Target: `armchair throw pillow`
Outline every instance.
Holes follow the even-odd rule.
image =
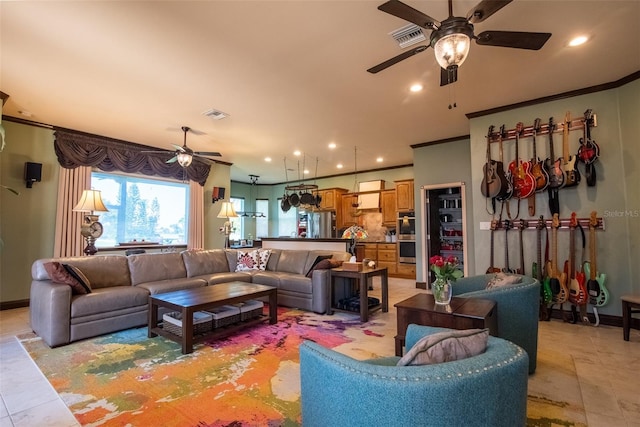
[[[418,365],[426,365],[465,359],[483,353],[486,349],[489,333],[489,329],[470,329],[468,330],[452,330],[428,335],[422,338],[398,361],[397,366]]]

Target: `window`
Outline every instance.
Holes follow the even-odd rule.
[[[132,175],[98,172],[92,172],[91,187],[102,192],[102,198],[109,212],[100,213],[100,221],[104,227],[104,235],[95,242],[97,247],[111,247],[121,243],[126,243],[135,241],[165,244],[187,244],[188,226],[189,184],[185,183],[159,179],[144,178]]]
[[[269,201],[265,199],[256,199],[256,211],[262,213],[264,217],[260,216],[256,218],[256,238],[269,237],[269,230],[268,226],[269,220],[268,216],[269,212]]]
[[[297,237],[297,209],[292,207],[289,211],[285,212],[278,208],[278,236],[283,237]],[[278,206],[280,206],[281,199],[278,199]]]
[[[244,227],[243,218],[240,216],[232,218],[228,218],[231,224],[231,232],[229,236],[229,241],[238,241],[242,239],[243,233],[243,225]],[[235,213],[244,211],[244,198],[236,198],[230,197],[230,202],[232,203]]]

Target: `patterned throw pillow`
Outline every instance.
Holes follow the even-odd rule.
[[[236,272],[251,270],[257,270],[259,263],[258,250],[246,251],[237,250],[237,261]]]
[[[500,272],[495,274],[495,275],[488,283],[484,289],[491,289],[509,285],[520,283],[522,279],[522,277],[518,275],[507,274]]]
[[[397,366],[418,365],[426,365],[465,359],[485,352],[489,333],[489,329],[472,329],[468,330],[452,330],[428,335],[422,338],[398,361]]]
[[[270,257],[272,251],[269,249],[259,249],[258,252],[258,269],[263,271],[266,270],[267,264]]]
[[[72,290],[72,294],[81,295],[91,293],[91,289],[90,284],[86,276],[75,267],[57,262],[46,262],[44,267],[52,281],[56,283],[68,284]],[[70,269],[66,267],[71,267]]]

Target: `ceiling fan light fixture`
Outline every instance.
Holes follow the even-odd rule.
[[[192,162],[192,156],[191,154],[182,152],[182,153],[177,154],[177,162],[184,168],[188,167]]]
[[[463,64],[467,57],[470,49],[470,37],[463,33],[455,33],[444,35],[435,42],[434,49],[436,59],[441,68],[447,69],[451,66],[459,66]]]

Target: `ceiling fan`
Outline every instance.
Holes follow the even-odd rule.
[[[457,69],[465,60],[469,51],[471,39],[475,39],[477,44],[521,49],[539,50],[551,36],[551,33],[524,32],[510,31],[485,31],[475,36],[473,24],[482,22],[513,0],[483,0],[469,11],[465,17],[457,17],[453,16],[452,0],[448,0],[449,17],[441,22],[397,0],[389,0],[377,8],[382,11],[410,22],[423,28],[432,30],[429,45],[418,46],[379,64],[366,71],[375,74],[430,47],[434,48],[436,60],[441,67],[441,78],[440,87],[457,81]]]
[[[186,145],[186,137],[188,132],[190,131],[195,133],[195,131],[185,126],[180,127],[184,133],[184,139],[183,146],[171,144],[175,149],[174,156],[165,163],[172,163],[177,162],[184,168],[188,167],[192,162],[194,156],[203,158],[207,160],[206,156],[218,157],[222,155],[218,152],[195,152]],[[166,153],[166,149],[161,151],[149,151],[147,152]]]

